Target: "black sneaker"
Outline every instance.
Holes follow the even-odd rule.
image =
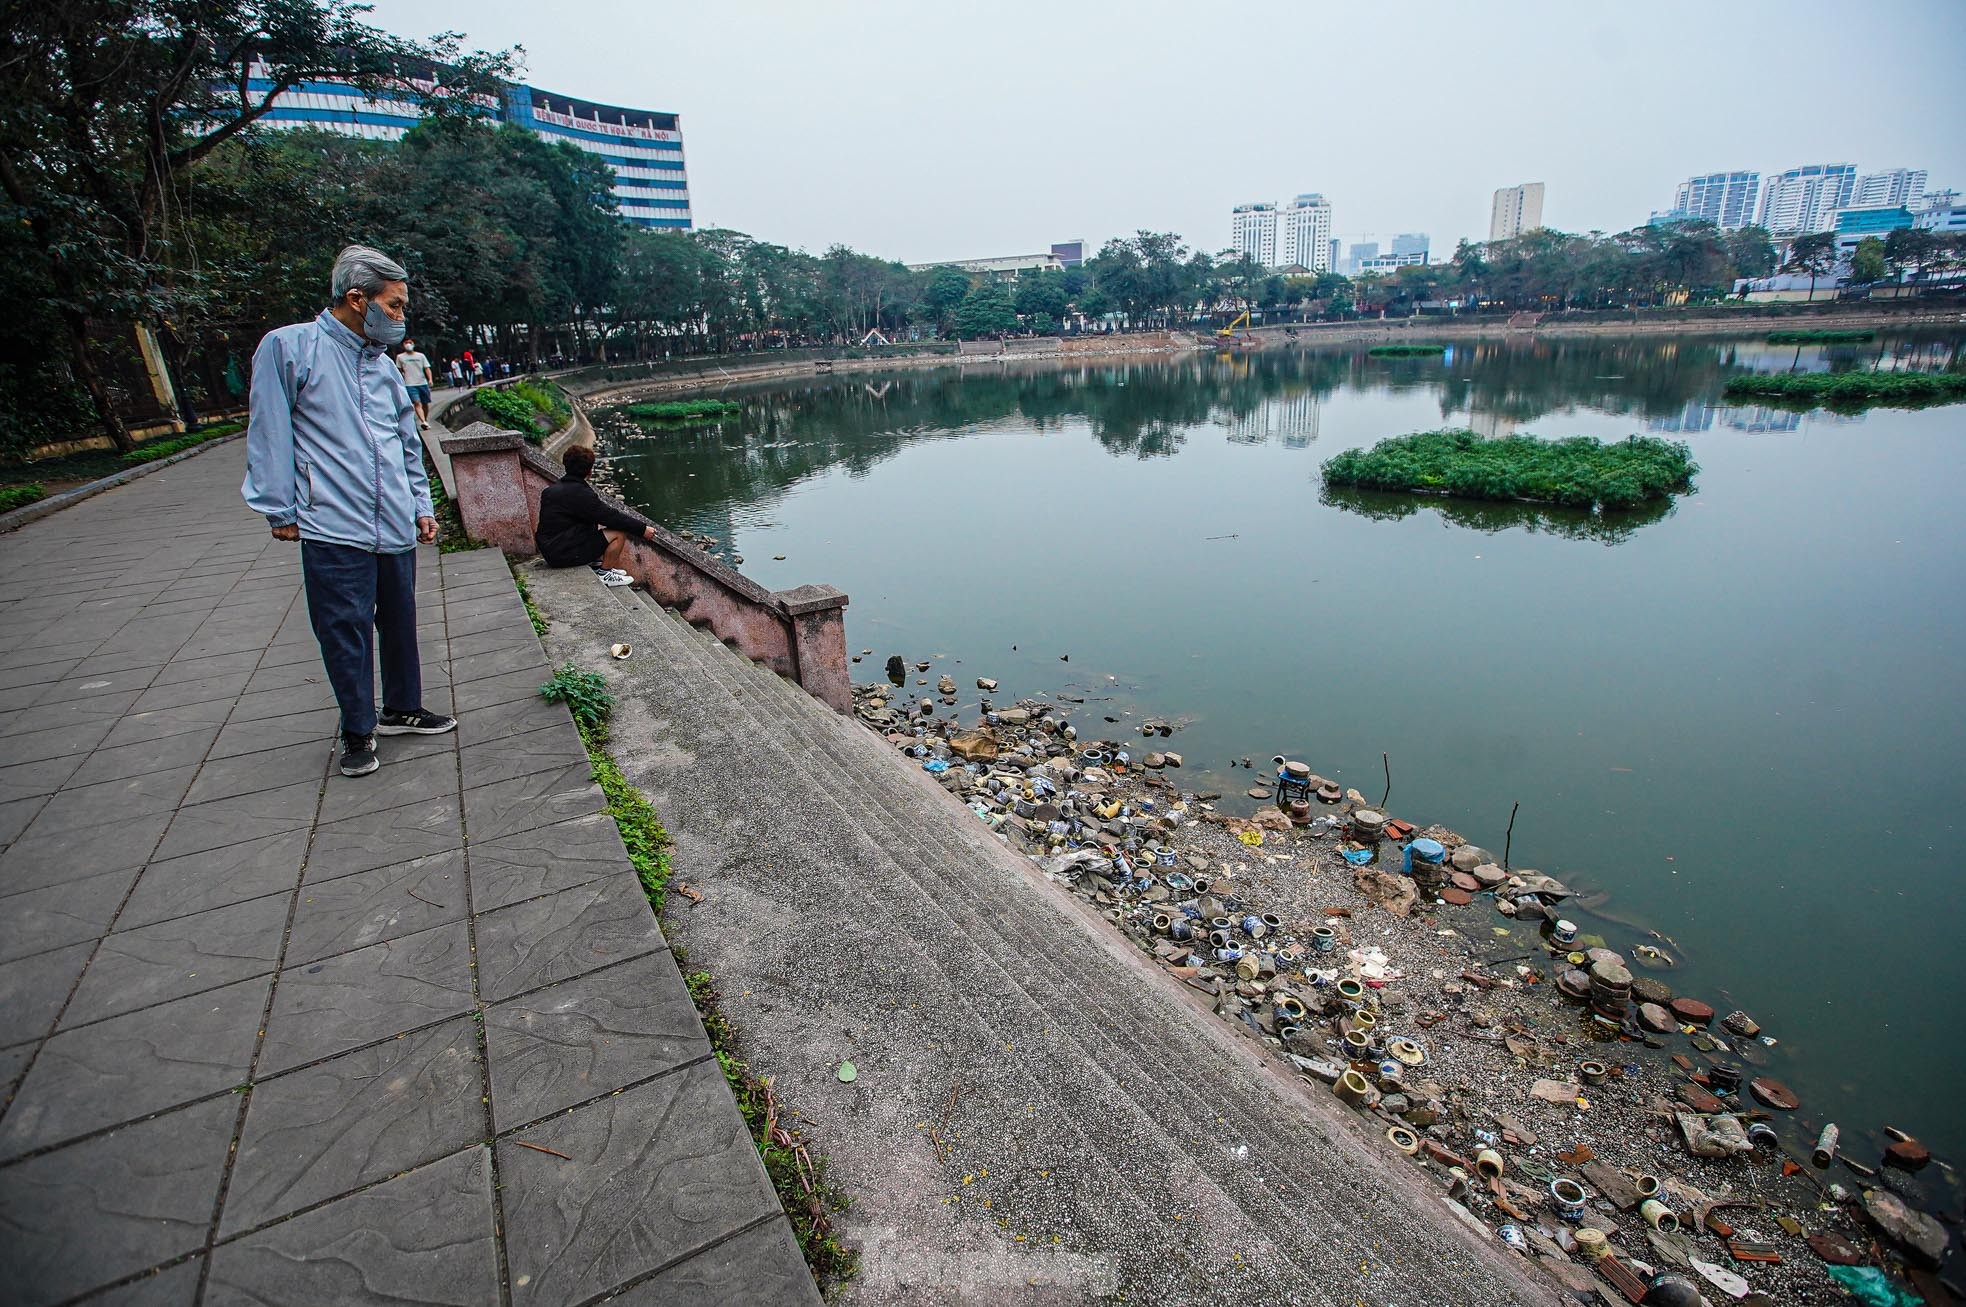
[[[450,732],[456,728],[458,722],[454,718],[419,709],[412,712],[385,712],[378,717],[377,733],[384,735],[412,734],[427,735],[436,735]]]
[[[375,734],[361,735],[343,734],[343,752],[340,762],[341,773],[348,777],[358,777],[372,773],[379,768],[379,760],[377,756]]]

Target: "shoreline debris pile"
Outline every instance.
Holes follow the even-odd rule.
[[[1720,1013],[1661,978],[1675,964],[1669,939],[1619,952],[1562,913],[1573,891],[1555,877],[1502,867],[1496,857],[1444,827],[1419,828],[1281,755],[1249,794],[1263,804],[1249,817],[1216,811],[1220,794],[1177,784],[1185,759],[1163,743],[1175,726],[1155,718],[1140,723],[1138,742],[1082,739],[1067,705],[1034,698],[998,707],[983,676],[980,720],[961,725],[951,676],[909,694],[905,661],[889,659],[890,684],[855,686],[856,714],[1051,878],[1088,900],[1120,934],[1319,1091],[1332,1094],[1443,1189],[1451,1210],[1582,1297],[1615,1292],[1631,1302],[1832,1302],[1844,1286],[1865,1303],[1951,1302],[1937,1274],[1952,1238],[1925,1210],[1913,1179],[1930,1155],[1902,1131],[1876,1168],[1842,1155],[1833,1125],[1795,1160],[1786,1143],[1799,1095],[1758,1068],[1775,1042],[1745,1010]],[[1853,1178],[1827,1180],[1834,1164]]]

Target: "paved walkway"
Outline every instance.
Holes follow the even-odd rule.
[[[461,716],[455,736],[383,739],[381,773],[351,782],[331,770],[335,714],[300,596],[297,547],[273,541],[239,500],[243,444],[214,450],[0,538],[0,1207],[0,1297],[10,1303],[513,1303],[818,1301],[564,710],[537,697],[547,663],[499,555],[423,553],[419,589],[427,707]]]

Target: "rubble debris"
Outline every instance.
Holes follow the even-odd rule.
[[[1634,1303],[1659,1289],[1655,1267],[1692,1276],[1716,1267],[1726,1286],[1702,1275],[1717,1301],[1827,1301],[1826,1272],[1843,1252],[1874,1260],[1865,1215],[1915,1264],[1947,1247],[1948,1231],[1885,1189],[1858,1197],[1833,1184],[1825,1203],[1814,1177],[1787,1157],[1769,1119],[1796,1096],[1764,1069],[1762,1027],[1738,1007],[1721,1016],[1646,970],[1678,965],[1664,948],[1628,942],[1614,949],[1602,924],[1564,882],[1538,871],[1505,871],[1491,853],[1443,826],[1419,827],[1281,755],[1231,796],[1179,783],[1183,757],[1158,745],[1174,725],[1158,717],[1111,729],[1070,695],[992,703],[966,723],[906,686],[907,662],[897,685],[855,686],[855,713],[1049,879],[1091,903],[1175,982],[1201,995],[1243,1036],[1261,1041],[1305,1084],[1367,1116],[1388,1154],[1435,1176],[1454,1211],[1541,1265],[1614,1286]],[[1928,1154],[1899,1131],[1884,1158],[1906,1175]],[[1818,1143],[1819,1166],[1837,1158],[1834,1127]]]

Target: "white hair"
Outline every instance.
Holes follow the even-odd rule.
[[[373,298],[390,282],[408,282],[408,273],[402,266],[378,250],[362,245],[350,245],[339,253],[333,266],[331,281],[332,300],[338,303],[350,289],[360,290],[365,296]]]

